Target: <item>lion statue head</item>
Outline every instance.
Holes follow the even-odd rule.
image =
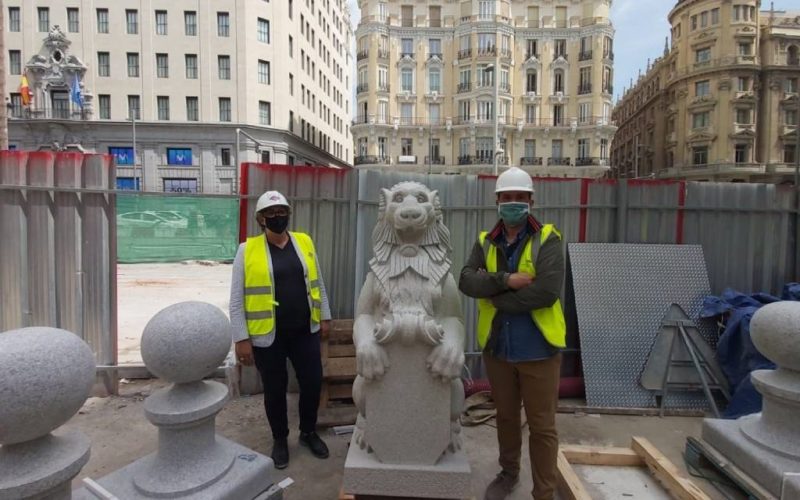
[[[373,242],[376,259],[380,262],[387,261],[394,247],[402,245],[414,245],[423,247],[434,260],[442,260],[451,252],[450,234],[443,222],[439,193],[418,182],[401,182],[389,189],[381,189],[379,201],[379,212],[378,221],[373,232]]]

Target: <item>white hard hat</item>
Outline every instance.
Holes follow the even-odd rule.
[[[510,191],[520,191],[534,193],[533,183],[530,175],[518,167],[512,167],[507,170],[498,176],[496,183],[495,193]]]
[[[274,206],[283,206],[290,207],[290,206],[284,195],[277,191],[267,191],[258,198],[255,211],[257,213],[267,208]]]

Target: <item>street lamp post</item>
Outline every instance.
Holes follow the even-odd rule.
[[[134,173],[137,167],[137,148],[136,125],[136,111],[132,110],[131,114],[130,119],[132,123],[132,145],[133,161]],[[143,162],[140,171],[140,190],[144,191],[146,190],[145,179],[144,163]]]
[[[498,175],[498,157],[505,152],[500,147],[499,122],[499,90],[500,62],[499,51],[495,46],[495,63],[486,67],[486,71],[492,71],[493,76],[494,96],[494,140],[495,144],[493,158],[494,175]]]

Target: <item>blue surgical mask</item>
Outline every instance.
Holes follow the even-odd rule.
[[[509,202],[507,203],[502,203],[498,205],[498,212],[500,217],[507,226],[513,227],[522,224],[527,219],[530,209],[529,203],[517,202]]]

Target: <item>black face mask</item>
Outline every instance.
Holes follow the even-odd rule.
[[[289,220],[289,215],[283,216],[265,217],[265,225],[267,229],[274,233],[280,234],[284,232],[288,226]]]

